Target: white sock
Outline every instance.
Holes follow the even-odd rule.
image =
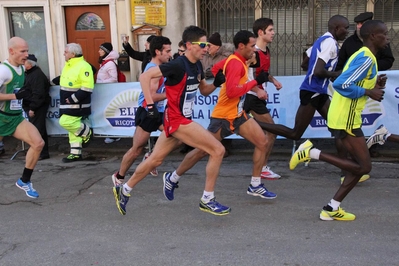
[[[251,181],[251,185],[254,187],[259,186],[261,183],[261,177],[253,177],[252,175]]]
[[[171,176],[170,179],[171,182],[177,183],[179,180],[181,176],[180,176],[175,172],[177,171],[174,171]]]
[[[214,198],[214,191],[210,192],[204,190],[203,195],[201,199],[204,203],[208,203],[210,200]]]
[[[340,207],[341,202],[339,202],[333,199],[332,198],[328,204],[328,205],[332,207],[333,211],[339,210],[338,209],[339,205]]]
[[[129,196],[132,189],[132,188],[127,185],[127,183],[126,183],[123,185],[122,192],[125,196]]]
[[[314,148],[310,150],[309,154],[310,158],[314,159],[319,160],[320,155],[321,151],[321,150]]]

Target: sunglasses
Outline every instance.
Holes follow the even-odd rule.
[[[209,44],[209,42],[190,42],[193,44],[198,44],[201,49],[202,47],[202,49],[208,46]]]
[[[178,52],[180,52],[184,53],[186,51],[184,50],[178,49]]]

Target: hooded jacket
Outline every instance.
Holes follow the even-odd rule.
[[[103,60],[98,71],[97,76],[96,83],[114,83],[118,82],[118,76],[117,67],[114,61],[118,59],[119,57],[119,53],[113,50],[103,59]]]

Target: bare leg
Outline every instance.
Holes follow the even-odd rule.
[[[300,105],[297,111],[295,121],[295,125],[293,129],[287,127],[283,125],[266,123],[259,121],[257,121],[261,127],[263,129],[274,134],[278,135],[283,136],[289,139],[298,140],[300,139],[313,118],[315,111],[315,109],[310,103],[306,105]]]
[[[276,135],[269,132],[265,130],[263,130],[266,136],[267,141],[266,142],[266,147],[265,145],[266,151],[265,156],[265,160],[263,165],[266,166],[268,163],[268,159],[271,153],[276,137]],[[254,113],[256,112],[251,111],[251,113],[256,120],[264,123],[274,124],[274,122],[270,114],[271,113],[260,114]]]
[[[29,122],[24,119],[18,126],[15,131],[13,135],[16,138],[27,143],[30,147],[27,152],[26,157],[25,167],[28,169],[33,169],[36,165],[43,147],[44,146],[44,142],[39,132],[35,126]]]

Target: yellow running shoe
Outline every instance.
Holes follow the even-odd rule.
[[[340,206],[337,211],[328,211],[323,208],[320,214],[320,219],[326,221],[338,220],[341,221],[351,221],[355,220],[356,216],[354,214],[346,212]]]
[[[360,178],[358,182],[360,183],[365,181],[369,179],[370,177],[370,175],[366,174],[364,175]],[[343,183],[345,176],[342,176],[341,179],[341,184]]]
[[[299,163],[304,162],[310,161],[309,152],[310,150],[313,146],[312,142],[308,139],[298,147],[298,148],[294,153],[290,160],[289,165],[290,170],[293,170]]]

